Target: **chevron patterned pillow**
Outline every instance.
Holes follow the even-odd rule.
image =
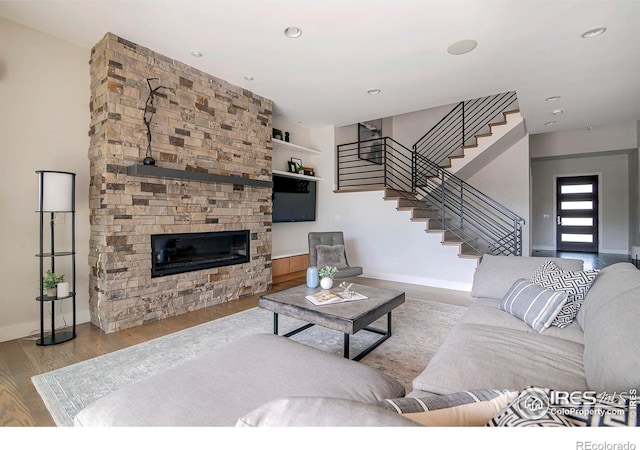
[[[531,280],[534,283],[546,288],[567,293],[569,297],[561,310],[554,320],[551,325],[563,328],[571,324],[574,320],[585,298],[599,271],[598,270],[582,271],[561,270],[554,262],[549,260],[542,264],[533,274]]]

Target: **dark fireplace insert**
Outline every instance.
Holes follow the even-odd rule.
[[[245,263],[250,261],[250,242],[248,230],[233,231],[173,234],[151,235],[152,257],[152,277],[158,277],[167,275],[218,267]]]

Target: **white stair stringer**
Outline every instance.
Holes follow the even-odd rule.
[[[450,159],[452,165],[447,170],[463,180],[467,179],[473,175],[515,144],[526,135],[524,121],[519,111],[504,113],[505,122],[496,124],[489,124],[490,133],[475,136],[477,144],[473,146],[468,146],[464,148],[464,156],[456,157]]]

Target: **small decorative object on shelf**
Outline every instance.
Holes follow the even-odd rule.
[[[304,170],[304,175],[312,176],[316,176],[315,175],[314,169],[309,167],[305,167]]]
[[[276,139],[283,140],[283,134],[281,130],[274,128],[273,127],[272,136],[272,137]]]
[[[58,284],[64,282],[64,275],[57,274],[51,271],[52,270],[47,270],[46,275],[43,279],[43,287],[46,292],[47,297],[56,298],[58,294],[57,288]]]
[[[285,139],[284,137],[285,142],[289,142],[290,140],[290,134],[289,132],[285,132]]]
[[[333,278],[337,272],[337,268],[333,266],[326,266],[319,269],[318,274],[320,278],[320,286],[326,290],[330,289],[333,285]]]
[[[292,161],[288,161],[288,171],[292,173],[297,173],[297,168],[296,163]]]
[[[295,171],[293,172],[300,172],[300,169],[304,169],[302,168],[304,167],[301,159],[293,157],[291,157],[290,160],[290,162],[294,163],[295,167]]]
[[[319,276],[317,267],[313,266],[307,267],[306,278],[307,287],[312,288],[317,288],[319,284]]]
[[[65,281],[58,283],[56,288],[57,292],[57,298],[60,299],[66,298],[70,296],[70,283]]]
[[[340,295],[345,298],[347,299],[351,299],[353,297],[358,294],[356,291],[349,289],[352,287],[353,283],[351,283],[347,285],[347,282],[343,282],[338,286],[343,289],[343,291]]]
[[[143,161],[143,165],[155,165],[155,160],[152,156],[151,141],[152,141],[151,124],[152,119],[155,112],[154,101],[154,96],[159,89],[167,89],[167,87],[159,85],[153,89],[150,82],[154,80],[159,82],[159,78],[147,78],[147,82],[149,89],[149,95],[146,101],[145,110],[143,118],[147,131],[147,146],[146,155]]]

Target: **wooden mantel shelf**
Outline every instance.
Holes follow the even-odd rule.
[[[225,183],[230,184],[254,186],[258,187],[269,188],[273,185],[272,181],[259,180],[236,176],[230,176],[220,175],[203,172],[190,171],[165,168],[147,165],[134,165],[127,167],[127,174],[131,176],[135,176],[176,179],[191,181],[196,181],[210,183]]]

